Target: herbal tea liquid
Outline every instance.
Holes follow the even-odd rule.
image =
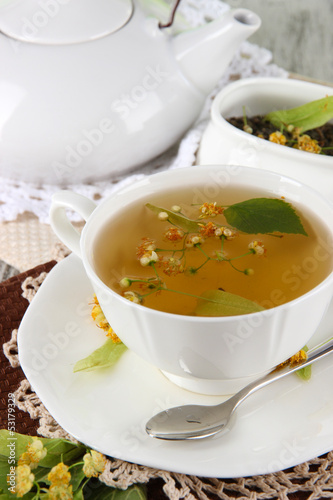
[[[326,278],[332,269],[332,254],[324,245],[326,233],[324,223],[311,217],[305,207],[294,207],[307,234],[274,233],[270,234],[247,234],[236,229],[226,222],[223,213],[209,214],[209,207],[225,207],[254,198],[270,198],[269,194],[244,188],[235,190],[227,186],[211,199],[208,188],[199,187],[178,189],[141,200],[131,205],[118,216],[105,224],[94,249],[94,260],[98,275],[113,290],[150,308],[177,314],[195,315],[199,296],[210,290],[221,290],[250,300],[268,309],[292,300],[309,291]],[[199,223],[198,231],[187,233],[146,207],[147,203],[169,210],[176,206],[180,207],[182,215]],[[152,253],[158,258],[146,264],[141,258]],[[222,237],[216,229],[223,227],[227,229]],[[208,208],[205,214],[204,203]]]

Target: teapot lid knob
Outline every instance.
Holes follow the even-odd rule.
[[[42,44],[55,45],[71,44],[94,40],[111,34],[123,27],[130,19],[134,9],[132,0],[46,0],[42,2],[38,0],[9,0],[0,7],[0,31],[4,34],[19,41]]]

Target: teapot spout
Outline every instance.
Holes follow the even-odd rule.
[[[258,15],[247,9],[240,8],[231,10],[221,17],[199,28],[177,35],[173,40],[173,50],[182,72],[198,89],[207,94],[213,89],[227,67],[239,45],[260,27],[261,21]]]

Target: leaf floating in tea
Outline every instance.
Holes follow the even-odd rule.
[[[239,230],[249,234],[264,234],[276,232],[307,235],[299,217],[293,208],[290,204],[280,199],[266,198],[254,198],[230,206],[224,210],[224,215],[228,223]]]
[[[73,370],[74,372],[83,371],[89,371],[93,370],[97,368],[106,368],[111,366],[115,364],[123,353],[126,351],[127,347],[122,343],[114,343],[110,337],[102,346],[94,351],[87,357],[78,361],[75,365]]]
[[[265,119],[271,123],[279,129],[282,127],[287,127],[290,125],[300,128],[302,132],[320,127],[333,118],[333,96],[327,96],[327,97],[287,110],[280,110],[272,112],[266,115]]]
[[[195,315],[200,316],[230,316],[247,314],[265,310],[263,307],[252,301],[238,295],[219,290],[210,290],[203,293],[201,297],[198,301],[198,304],[195,310]]]
[[[170,223],[175,225],[182,229],[187,233],[193,233],[197,232],[200,228],[197,222],[188,218],[185,216],[175,212],[158,207],[147,202],[146,207],[152,211],[157,214],[164,212],[168,214],[168,219],[167,219]]]

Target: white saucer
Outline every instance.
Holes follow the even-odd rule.
[[[223,397],[198,395],[175,386],[156,369],[130,352],[126,352],[114,368],[96,372],[73,374],[74,363],[89,354],[104,342],[105,336],[92,322],[90,314],[93,291],[79,259],[72,255],[60,263],[51,271],[27,311],[20,326],[18,338],[20,362],[24,372],[47,409],[64,429],[80,441],[110,456],[161,469],[200,476],[229,478],[262,474],[285,469],[320,455],[333,449],[333,358],[329,356],[314,365],[312,379],[307,383],[292,375],[256,393],[239,407],[234,428],[228,434],[197,441],[165,442],[148,437],[145,432],[145,422],[156,412],[171,406],[191,403],[212,404],[222,401]],[[333,336],[333,302],[311,344]]]

